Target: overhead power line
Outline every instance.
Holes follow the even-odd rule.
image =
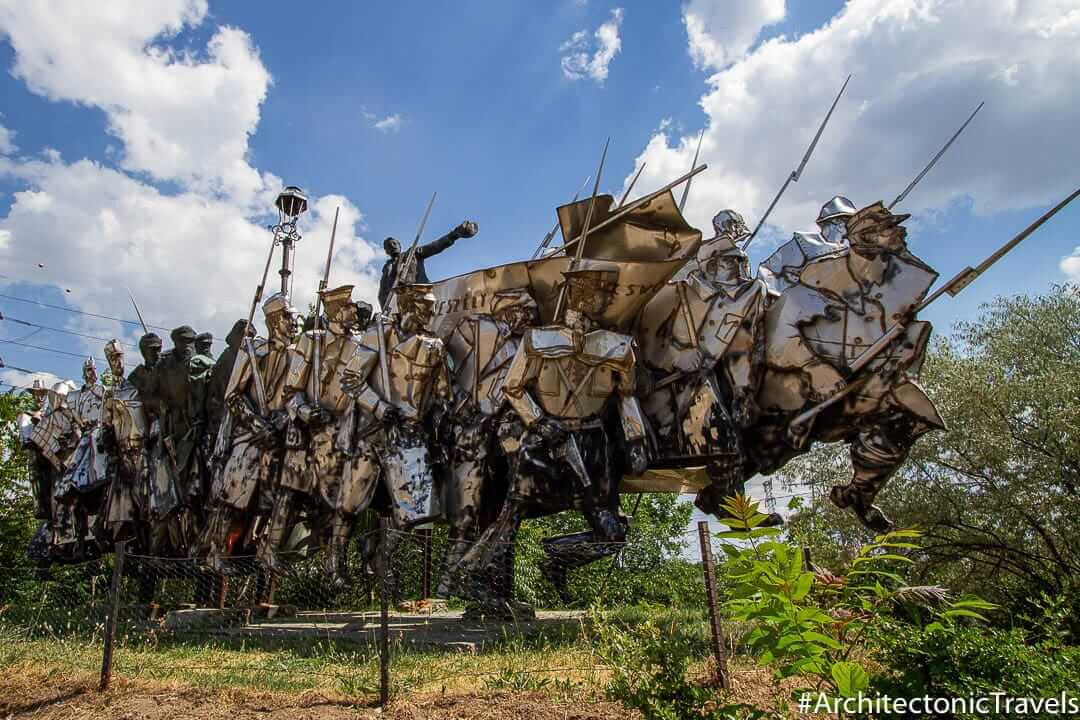
[[[56,354],[85,359],[89,355],[82,353],[76,353],[59,349],[25,343],[13,340],[8,340],[0,339],[0,343],[4,343],[35,350],[55,353]],[[95,360],[105,362],[105,358],[101,356],[94,356]]]
[[[87,334],[65,329],[46,326],[33,322],[6,316],[0,311],[0,320],[11,322],[30,327],[38,328],[39,330],[43,330],[62,333],[79,337],[107,342],[118,338],[109,338]],[[137,345],[120,341],[120,344],[130,348],[137,349]]]
[[[67,307],[46,303],[39,301],[0,293],[0,297],[9,300],[31,304],[46,308],[92,317],[109,320],[135,326],[142,328],[142,324],[139,321],[126,319],[100,314],[83,311]],[[167,332],[171,332],[172,328],[148,324],[149,328],[157,329]]]

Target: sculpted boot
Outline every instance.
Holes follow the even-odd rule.
[[[334,517],[325,565],[325,574],[334,588],[345,588],[349,584],[346,553],[351,529],[348,518],[344,514],[336,513]]]

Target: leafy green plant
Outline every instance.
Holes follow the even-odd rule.
[[[615,622],[610,615],[594,606],[590,613],[595,635],[595,651],[611,669],[612,675],[606,691],[609,697],[638,710],[649,720],[727,720],[733,718],[763,718],[766,714],[749,706],[730,702],[718,687],[695,681],[689,676],[691,665],[708,651],[698,639],[684,634],[676,623],[664,628],[651,619],[632,625]]]
[[[943,628],[961,618],[984,619],[979,612],[994,606],[971,596],[949,602],[946,590],[933,586],[909,586],[897,568],[912,562],[903,552],[919,547],[910,541],[921,534],[914,530],[900,530],[882,535],[860,549],[844,574],[807,569],[801,547],[778,539],[780,530],[761,526],[767,517],[758,511],[758,504],[740,495],[727,499],[724,508],[729,516],[722,521],[731,529],[718,534],[726,560],[722,570],[730,587],[725,609],[732,619],[752,623],[754,627],[744,641],[758,664],[772,667],[777,680],[800,675],[811,679],[816,690],[851,698],[869,689],[871,676],[861,662],[876,635],[874,629],[892,617],[895,607],[916,604],[932,614],[934,621],[929,627]]]

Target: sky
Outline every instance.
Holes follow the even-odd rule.
[[[330,285],[354,283],[357,297],[374,302],[385,236],[411,241],[430,195],[438,196],[423,237],[432,240],[467,218],[478,221],[480,233],[426,263],[433,279],[529,257],[555,219],[555,211],[594,173],[605,140],[612,139],[600,190],[620,195],[639,166],[646,165],[632,195],[644,194],[687,172],[701,130],[706,171],[693,182],[686,216],[703,230],[719,209],[736,208],[754,225],[798,161],[848,73],[851,81],[801,179],[789,187],[749,252],[756,265],[795,230],[811,230],[820,205],[839,192],[861,205],[895,198],[980,101],[987,103],[969,128],[899,209],[911,213],[909,244],[946,279],[986,255],[1079,185],[1080,0],[863,0],[799,3],[776,0],[691,0],[682,4],[560,0],[547,3],[462,1],[458,3],[232,3],[185,0],[82,2],[0,0],[0,266],[0,382],[24,386],[33,372],[76,379],[87,353],[101,358],[104,341],[113,336],[131,344],[128,367],[138,363],[130,293],[160,335],[183,323],[219,337],[247,311],[269,249],[274,199],[285,183],[301,186],[310,198],[295,263],[294,304],[304,309],[314,298],[336,208],[341,207]],[[946,299],[925,313],[942,333],[1000,293],[1038,293],[1080,275],[1080,207],[1069,207],[956,299]]]

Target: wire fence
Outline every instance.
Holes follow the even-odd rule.
[[[114,674],[218,686],[257,684],[266,689],[319,689],[385,702],[390,696],[416,690],[496,688],[523,690],[551,687],[573,692],[598,685],[610,670],[594,651],[589,637],[589,606],[622,609],[631,617],[642,600],[666,607],[708,635],[710,604],[702,564],[688,560],[686,547],[660,550],[651,542],[599,543],[572,534],[557,541],[469,542],[450,540],[445,530],[400,532],[384,527],[357,535],[343,561],[330,556],[326,547],[281,555],[273,573],[256,557],[230,557],[212,566],[199,559],[154,557],[127,553],[121,544],[112,555],[77,565],[0,570],[0,638],[7,666],[36,662],[68,670],[101,671],[103,689]]]

